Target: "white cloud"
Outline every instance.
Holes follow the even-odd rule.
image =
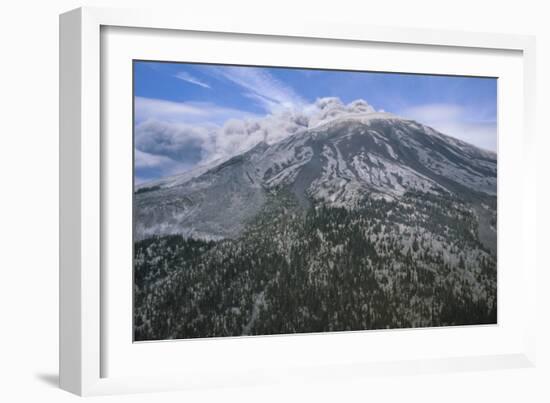
[[[205,118],[207,115],[205,110],[197,107],[189,103],[180,103],[156,99],[140,97],[135,97],[134,107],[136,120],[141,121],[153,118],[158,119],[162,119],[171,121],[175,121],[187,118],[194,119],[201,118]]]
[[[135,146],[136,150],[135,161],[137,171],[151,169],[163,176],[186,171],[198,164],[202,164],[217,158],[226,158],[238,152],[251,143],[252,139],[242,135],[227,136],[224,128],[226,123],[236,119],[242,121],[255,118],[254,114],[236,109],[221,107],[211,103],[185,102],[177,102],[140,97],[135,97]]]
[[[195,164],[204,158],[204,152],[209,149],[211,140],[217,129],[202,126],[154,120],[148,120],[136,126],[135,131],[135,148],[146,153],[159,156],[167,157],[174,161],[188,164],[190,163]]]
[[[153,168],[161,173],[185,171],[196,165],[203,165],[215,160],[224,160],[249,149],[263,141],[271,144],[281,140],[299,131],[315,125],[344,113],[375,111],[362,99],[345,106],[338,98],[323,98],[309,104],[290,88],[262,69],[234,67],[221,69],[213,67],[210,71],[219,78],[231,81],[243,89],[243,95],[257,101],[270,114],[262,117],[236,109],[221,107],[213,103],[177,102],[140,97],[135,97],[135,113],[136,121],[135,134],[136,160],[136,168],[141,169]],[[195,78],[183,75],[178,77],[187,81]]]
[[[432,127],[440,132],[464,141],[483,149],[496,152],[497,150],[497,126],[496,122],[480,122],[456,121],[458,122],[449,121],[447,122],[437,122],[432,124],[426,123],[427,125]]]
[[[203,81],[199,79],[184,71],[182,71],[177,73],[174,77],[187,82],[201,87],[211,89],[210,85]]]
[[[179,103],[141,98],[135,105],[141,105],[141,117],[149,118],[137,124],[135,130],[136,168],[141,169],[152,168],[164,176],[186,171],[196,166],[207,164],[215,160],[220,162],[251,148],[260,142],[272,144],[300,131],[349,113],[364,113],[375,112],[375,109],[362,99],[346,104],[336,97],[326,97],[309,104],[301,104],[293,108],[280,108],[261,118],[244,112],[219,107],[213,104]],[[399,114],[430,126],[441,132],[486,149],[496,150],[496,122],[480,120],[467,120],[473,116],[458,105],[437,104],[420,106],[403,110]]]
[[[451,104],[427,104],[403,109],[399,113],[401,116],[415,120],[421,123],[432,127],[442,133],[446,134],[487,150],[496,151],[497,145],[497,126],[496,121],[484,119],[482,115],[481,111],[473,111],[459,105]]]
[[[222,69],[213,67],[210,71],[215,75],[226,79],[243,88],[244,92],[243,95],[255,100],[261,106],[267,111],[274,112],[284,109],[292,109],[304,105],[305,101],[290,87],[275,78],[268,72],[262,69],[249,67],[225,67]]]
[[[422,122],[431,121],[448,121],[460,119],[464,111],[460,106],[452,104],[426,104],[428,105],[423,105],[407,108],[402,111],[402,114],[406,116]]]
[[[134,162],[135,168],[138,172],[142,172],[145,170],[153,170],[155,174],[163,177],[172,175],[192,168],[194,164],[186,164],[166,156],[145,152],[136,148],[134,152]],[[142,183],[147,181],[147,179],[136,176],[136,184]]]
[[[231,118],[248,118],[257,116],[249,112],[232,108],[221,107],[212,103],[202,102],[177,102],[136,96],[134,102],[135,119],[137,123],[149,120],[155,120],[175,123],[198,124],[215,124],[219,125]]]
[[[136,168],[154,168],[165,174],[183,172],[195,166],[209,163],[215,160],[222,161],[247,150],[262,142],[272,144],[300,131],[317,125],[325,121],[346,113],[374,112],[374,108],[361,99],[345,105],[337,98],[322,98],[311,104],[303,104],[294,108],[283,108],[260,118],[255,116],[243,118],[232,117],[224,120],[223,124],[217,125],[207,121],[200,123],[191,123],[198,115],[202,119],[206,119],[210,116],[232,116],[236,113],[220,112],[215,105],[199,105],[209,110],[202,111],[198,104],[189,105],[157,100],[141,99],[141,103],[151,109],[143,116],[157,116],[161,118],[150,118],[136,125],[135,134],[136,160]],[[168,110],[162,110],[165,105]]]
[[[139,169],[144,168],[156,168],[164,166],[175,163],[176,162],[166,156],[152,154],[136,149],[134,155],[134,159],[135,167]]]

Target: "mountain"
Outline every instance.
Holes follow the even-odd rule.
[[[496,219],[497,155],[445,135],[420,123],[356,104],[350,112],[326,114],[315,123],[271,144],[261,142],[247,151],[222,162],[204,166],[190,172],[139,186],[134,195],[135,244],[135,336],[137,340],[299,332],[490,323],[496,322]]]
[[[143,239],[155,235],[179,234],[206,239],[219,239],[237,236],[242,230],[247,220],[255,216],[266,202],[268,194],[288,187],[305,209],[312,203],[322,203],[335,207],[354,208],[366,197],[394,200],[411,191],[434,193],[460,194],[474,201],[482,202],[486,196],[496,196],[496,155],[442,134],[421,124],[386,113],[359,113],[333,119],[315,128],[302,131],[272,145],[260,143],[250,150],[215,166],[201,167],[189,173],[141,186],[135,197],[136,238]]]

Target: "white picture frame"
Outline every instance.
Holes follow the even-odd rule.
[[[425,372],[456,371],[533,366],[535,362],[535,291],[536,287],[535,236],[535,176],[530,174],[535,172],[534,96],[535,86],[534,38],[527,36],[375,27],[311,22],[280,24],[266,20],[206,20],[183,14],[146,10],[125,10],[94,8],[81,8],[61,15],[60,20],[60,384],[63,389],[81,395],[128,393],[219,386],[302,381],[306,379],[338,379],[384,373],[392,375]],[[518,249],[515,274],[508,276],[507,284],[516,284],[525,314],[520,324],[513,317],[498,328],[485,328],[476,333],[471,329],[450,328],[426,331],[398,331],[370,333],[378,340],[392,338],[402,343],[428,339],[437,341],[464,339],[467,346],[462,350],[440,350],[416,356],[406,356],[398,348],[391,357],[368,360],[359,355],[355,360],[340,361],[329,354],[323,359],[305,353],[294,360],[278,360],[267,352],[285,347],[308,352],[308,345],[332,351],[343,343],[358,346],[366,341],[364,332],[326,336],[312,335],[241,338],[227,340],[191,341],[193,350],[211,349],[215,342],[217,350],[252,351],[254,356],[265,354],[268,358],[260,370],[252,365],[254,358],[246,359],[235,369],[220,365],[209,371],[207,367],[193,372],[193,359],[183,364],[165,365],[171,369],[154,376],[146,371],[133,373],[120,365],[115,372],[107,367],[107,361],[126,360],[133,354],[153,355],[118,344],[112,340],[126,340],[120,330],[114,337],[106,330],[118,317],[105,283],[106,279],[113,280],[105,271],[108,266],[103,230],[109,217],[102,210],[109,199],[105,195],[110,171],[105,147],[117,147],[101,136],[110,129],[103,96],[109,93],[109,82],[105,83],[102,57],[109,56],[101,33],[110,27],[121,29],[153,29],[159,32],[229,35],[239,35],[259,41],[293,41],[306,47],[310,40],[331,41],[331,46],[374,43],[381,47],[393,45],[452,50],[465,50],[481,55],[493,52],[514,52],[514,66],[522,68],[509,74],[521,74],[521,81],[510,94],[516,94],[522,107],[517,122],[520,133],[504,148],[519,147],[523,168],[515,174],[514,185],[521,186],[512,204],[521,210],[504,209],[505,214],[517,216],[508,228],[517,229]],[[471,348],[467,344],[478,337],[491,338],[494,332],[504,343],[493,351]],[[147,343],[156,356],[165,357],[180,348],[173,342]],[[143,361],[145,365],[168,363],[167,357],[159,361]],[[499,244],[499,271],[503,255]]]

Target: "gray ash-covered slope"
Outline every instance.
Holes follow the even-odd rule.
[[[415,121],[403,119],[388,113],[370,113],[345,114],[316,127],[300,131],[277,143],[270,145],[263,143],[214,167],[201,167],[197,171],[140,186],[135,195],[135,233],[138,240],[157,235],[181,234],[186,237],[205,239],[231,238],[238,236],[246,225],[265,205],[268,195],[283,188],[289,189],[304,208],[317,204],[354,209],[366,198],[382,198],[386,200],[398,200],[407,192],[460,194],[461,199],[470,201],[478,214],[485,215],[489,200],[496,196],[496,155],[440,133]]]

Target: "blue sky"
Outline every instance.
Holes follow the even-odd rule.
[[[188,170],[197,165],[224,158],[259,141],[254,131],[250,129],[250,122],[270,116],[269,124],[263,124],[263,132],[280,130],[281,126],[288,127],[279,117],[291,110],[311,116],[317,99],[327,97],[336,97],[345,105],[360,98],[375,108],[417,120],[438,130],[483,148],[496,151],[497,80],[492,78],[480,78],[386,73],[249,67],[178,63],[136,62],[134,68],[136,159],[136,182],[142,182]],[[274,133],[272,139],[278,139],[279,134]]]

